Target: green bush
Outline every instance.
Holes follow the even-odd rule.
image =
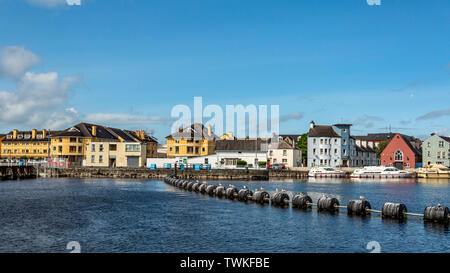
[[[244,160],[238,160],[237,163],[238,166],[243,166],[247,165],[247,162]]]
[[[266,167],[267,163],[268,162],[264,162],[260,161],[261,162],[257,162],[259,163],[259,167]]]

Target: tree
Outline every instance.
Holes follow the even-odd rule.
[[[302,134],[299,140],[296,145],[297,148],[301,149],[302,161],[303,164],[306,164],[307,156],[307,150],[308,144],[307,146],[308,134],[306,133],[304,134]]]
[[[387,140],[386,141],[380,142],[377,148],[377,158],[380,158],[381,156],[381,154],[389,143],[391,141]]]

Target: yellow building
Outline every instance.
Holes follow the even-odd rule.
[[[157,145],[156,139],[145,135],[145,131],[136,131],[136,132],[87,123],[80,123],[70,128],[52,135],[50,138],[50,156],[55,162],[59,162],[62,160],[70,162],[70,165],[75,165],[82,166],[83,162],[87,163],[86,159],[86,155],[89,150],[90,143],[132,142],[155,142],[156,144],[152,144],[155,148],[150,148],[149,154],[156,154],[156,145]]]
[[[167,157],[174,157],[185,156],[187,157],[202,156],[214,154],[215,141],[219,138],[211,131],[211,126],[206,127],[202,124],[197,123],[183,129],[180,128],[179,131],[172,134],[166,137],[167,141]]]
[[[50,147],[50,143],[49,138],[50,132],[46,130],[39,131],[35,129],[28,131],[20,131],[15,129],[9,133],[2,138],[0,151],[1,153],[1,158],[8,159],[34,159],[38,160],[47,159],[49,156]]]

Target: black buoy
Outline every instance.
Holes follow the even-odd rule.
[[[252,197],[252,200],[257,203],[264,204],[266,202],[266,198],[270,198],[270,196],[268,192],[264,191],[264,188],[259,189],[261,190],[255,190],[255,192]]]
[[[206,188],[206,193],[211,196],[213,196],[215,193],[215,189],[218,187],[214,185],[208,185]]]
[[[215,191],[216,191],[216,196],[221,197],[225,195],[225,189],[222,184],[219,184]]]
[[[186,187],[189,182],[188,180],[184,180],[184,181],[181,186],[183,189],[186,189]]]
[[[226,196],[227,198],[232,200],[233,198],[234,200],[234,194],[237,194],[238,192],[238,191],[235,186],[231,185],[230,186],[230,187],[226,189]]]
[[[197,181],[193,184],[192,189],[193,191],[198,192],[199,190],[200,183],[201,182]]]
[[[449,221],[449,217],[448,219],[449,213],[449,208],[447,207],[443,207],[440,205],[436,205],[438,206],[430,206],[425,208],[424,211],[424,221],[429,221],[443,223],[448,223]]]
[[[248,199],[252,197],[253,193],[253,192],[249,190],[245,185],[244,188],[240,190],[239,189],[238,196],[238,200],[240,201],[244,201],[244,202],[248,201]]]
[[[192,187],[194,183],[195,182],[189,181],[186,187],[186,190],[191,191],[192,191]]]
[[[303,194],[297,194],[299,195],[295,195],[292,200],[292,206],[295,208],[305,209],[310,208],[310,205],[308,204],[312,203],[312,200],[310,196]]]
[[[203,183],[199,186],[198,191],[203,194],[206,193],[206,189],[208,185],[207,183]]]
[[[289,196],[284,190],[280,192],[278,189],[277,189],[275,193],[272,197],[271,199],[271,203],[274,205],[282,206],[286,205],[285,200],[290,200]]]
[[[350,215],[354,214],[355,215],[364,215],[371,214],[369,213],[371,212],[366,210],[371,209],[371,207],[370,203],[362,198],[361,200],[349,200],[347,207],[347,213]]]
[[[334,212],[338,210],[339,203],[338,199],[330,197],[329,197],[326,195],[324,195],[318,200],[317,205],[318,211],[323,211]]]
[[[406,214],[407,210],[406,206],[402,203],[394,203],[388,202],[384,204],[382,208],[382,217],[385,218],[389,218],[402,219],[406,218],[405,212]]]

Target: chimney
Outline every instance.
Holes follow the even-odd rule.
[[[17,139],[17,135],[18,131],[19,130],[15,129],[13,131],[13,139]]]
[[[310,127],[312,130],[315,126],[315,125],[314,121],[311,121],[310,123]]]
[[[42,136],[45,140],[46,136],[46,134],[47,132],[44,128],[42,131]]]
[[[33,129],[32,132],[32,139],[36,139],[36,134],[37,130],[35,129]]]
[[[145,132],[146,131],[142,130],[140,132],[140,138],[143,139],[145,138]]]
[[[92,134],[91,132],[92,136],[94,136],[95,138],[97,130],[97,126],[96,125],[92,125]]]
[[[212,125],[208,125],[208,136],[211,136],[212,135],[211,126]]]

